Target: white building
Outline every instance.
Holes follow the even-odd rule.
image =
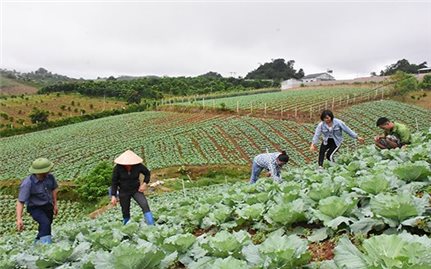
[[[292,88],[298,87],[302,84],[307,85],[307,83],[309,83],[321,81],[333,81],[336,79],[328,72],[324,73],[311,74],[306,76],[305,76],[300,79],[289,79],[282,82],[281,83],[281,89],[284,90]]]
[[[307,75],[301,78],[301,80],[305,83],[309,82],[322,81],[328,81],[335,80],[335,79],[331,74],[324,72],[326,73],[320,73]]]

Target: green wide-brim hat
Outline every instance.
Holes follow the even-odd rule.
[[[33,174],[40,174],[47,173],[52,169],[54,165],[52,162],[45,158],[39,158],[34,161],[33,162],[29,169],[29,172]]]

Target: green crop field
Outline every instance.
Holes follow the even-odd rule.
[[[101,268],[107,269],[126,268],[268,268],[272,269],[281,268],[430,268],[431,260],[430,252],[431,212],[430,200],[431,172],[430,166],[431,130],[422,134],[415,134],[412,145],[406,150],[401,149],[380,151],[371,146],[340,156],[338,163],[319,173],[312,167],[303,167],[290,170],[284,174],[285,181],[279,184],[263,179],[252,185],[241,183],[218,185],[155,196],[149,199],[157,226],[148,226],[142,222],[143,217],[140,208],[132,207],[132,222],[122,226],[120,210],[116,207],[97,219],[76,221],[54,226],[54,243],[50,245],[32,245],[35,233],[25,232],[19,235],[8,235],[0,238],[0,268]]]
[[[290,165],[301,165],[318,157],[307,150],[314,131],[314,124],[299,124],[295,122],[227,115],[214,115],[162,112],[143,112],[122,115],[95,120],[18,136],[0,139],[1,156],[0,179],[20,179],[26,176],[28,167],[35,158],[42,156],[50,158],[55,164],[54,172],[59,180],[73,179],[84,174],[102,160],[110,161],[127,149],[131,149],[141,155],[150,169],[154,169],[182,165],[232,164],[243,165],[249,164],[254,155],[264,152],[286,149],[291,157]],[[415,131],[417,119],[419,129],[424,130],[430,127],[431,111],[392,101],[378,101],[351,107],[338,116],[367,139],[368,144],[372,143],[372,137],[380,132],[375,126],[375,120],[382,115],[407,123]],[[353,145],[352,140],[347,138],[347,143]]]
[[[207,100],[200,98],[187,102],[177,103],[177,105],[188,106],[195,106],[212,108],[223,108],[235,111],[253,113],[264,112],[266,107],[267,113],[281,113],[282,110],[285,114],[308,113],[311,109],[313,113],[327,107],[336,108],[348,106],[355,103],[378,99],[382,99],[382,92],[384,96],[390,94],[390,90],[386,87],[375,90],[370,86],[366,87],[350,86],[341,86],[339,87],[322,87],[310,89],[303,89],[287,90],[279,92],[257,94],[244,96],[230,97]]]

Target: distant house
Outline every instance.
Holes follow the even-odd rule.
[[[428,67],[424,68],[418,69],[418,74],[425,73],[430,73],[431,71],[431,67]]]
[[[335,80],[335,79],[331,74],[324,72],[326,73],[319,73],[307,75],[301,78],[302,81],[306,83],[308,82],[323,81],[328,81]]]
[[[323,73],[312,74],[305,76],[300,79],[289,79],[282,82],[281,83],[281,89],[284,90],[297,87],[301,85],[302,84],[307,85],[307,83],[317,82],[322,81],[334,81],[335,79],[330,73],[331,71]]]

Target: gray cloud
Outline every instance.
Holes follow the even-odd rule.
[[[301,67],[308,73],[324,71],[328,68],[333,69],[337,78],[344,78],[367,75],[372,71],[377,71],[401,58],[406,58],[412,62],[431,61],[431,2],[377,2],[350,3],[334,2],[284,2],[258,3],[230,2],[216,3],[182,2],[146,3],[130,2],[126,3],[98,2],[56,3],[35,1],[34,3],[4,2],[2,13],[2,67],[30,71],[42,66],[55,72],[77,77],[94,78],[98,76],[121,75],[197,75],[212,70],[229,76],[233,72],[242,76],[262,63],[275,58],[295,59],[297,68]]]

